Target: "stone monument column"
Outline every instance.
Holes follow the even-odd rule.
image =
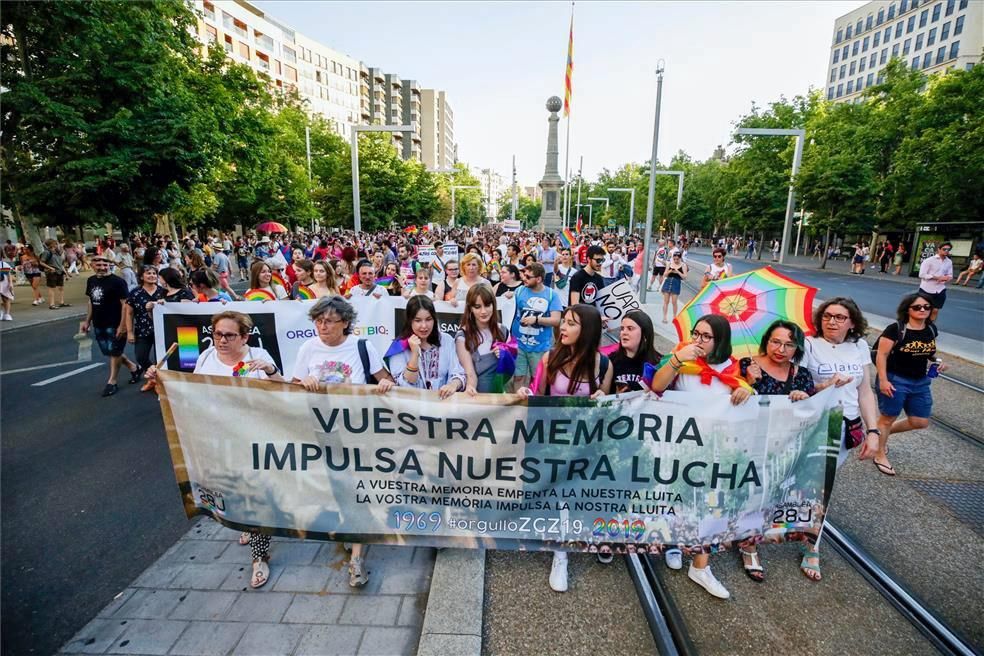
[[[562,100],[556,96],[551,96],[546,103],[546,108],[550,113],[548,120],[548,140],[547,144],[545,174],[539,185],[542,191],[542,206],[540,219],[538,225],[538,230],[550,233],[558,233],[562,227],[562,215],[560,207],[561,197],[561,192],[564,182],[558,171],[559,146],[558,141],[558,128],[559,118],[558,113],[562,107]]]

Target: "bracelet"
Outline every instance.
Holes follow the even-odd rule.
[[[419,368],[415,368],[411,367],[409,365],[405,367],[405,372],[417,373],[419,372]]]
[[[875,434],[880,434],[880,430],[876,428],[872,428],[867,430],[866,434],[877,433]]]
[[[676,369],[678,369],[683,366],[683,362],[675,355],[677,354],[672,354],[670,359],[669,361],[670,365]],[[675,366],[673,363],[674,359],[675,359],[677,363]]]

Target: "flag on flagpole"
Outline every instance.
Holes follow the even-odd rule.
[[[580,212],[577,217],[575,234],[579,235],[582,233],[583,225],[583,221]]]
[[[565,79],[564,116],[569,118],[572,93],[573,52],[573,2],[569,34],[569,43]]]

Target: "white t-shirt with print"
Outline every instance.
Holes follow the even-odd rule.
[[[833,344],[820,337],[812,336],[805,339],[805,353],[802,363],[810,372],[817,385],[839,374],[851,377],[853,382],[834,389],[834,397],[842,406],[845,418],[854,419],[860,416],[859,399],[859,388],[862,383],[866,365],[871,365],[870,348],[863,339],[856,342],[846,341],[840,344]]]
[[[223,364],[218,358],[218,353],[213,345],[201,353],[196,363],[194,373],[212,375],[233,376],[233,367]],[[243,361],[262,360],[272,363],[276,366],[274,359],[266,350],[258,347],[249,347],[249,351]],[[263,371],[259,369],[247,373],[244,377],[258,379],[266,379],[270,377]]]
[[[366,372],[364,372],[358,348],[359,337],[350,334],[340,345],[332,347],[325,345],[318,336],[303,343],[298,352],[292,377],[301,380],[308,376],[316,376],[320,382],[327,384],[339,384],[343,383],[366,384]],[[372,374],[384,369],[383,361],[371,342],[365,341]]]

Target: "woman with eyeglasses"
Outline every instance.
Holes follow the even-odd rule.
[[[835,400],[843,411],[844,423],[841,454],[838,458],[838,467],[844,462],[849,449],[862,443],[859,458],[864,459],[874,455],[878,445],[877,412],[875,398],[871,385],[870,371],[871,359],[869,346],[863,338],[867,330],[867,323],[856,303],[852,299],[840,297],[824,301],[815,310],[813,319],[817,334],[806,338],[802,365],[812,374],[817,392],[832,386],[836,387]],[[814,581],[821,580],[818,552],[814,546],[804,545],[800,568],[807,577]]]
[[[707,266],[703,275],[703,281],[705,285],[709,282],[723,279],[733,276],[731,264],[725,262],[726,253],[724,248],[719,247],[712,251],[713,262]]]
[[[429,298],[418,295],[410,298],[406,305],[406,319],[402,329],[384,356],[397,386],[437,391],[442,400],[466,388],[466,373],[459,361],[454,338],[440,330],[435,306]]]
[[[456,294],[457,296],[457,284],[459,280],[460,266],[458,260],[450,260],[444,263],[444,278],[437,283],[437,287],[435,291],[435,299],[451,302],[453,305],[457,305]]]
[[[393,379],[372,343],[351,333],[358,315],[352,305],[340,296],[319,298],[310,309],[308,315],[314,323],[317,335],[301,345],[296,358],[291,382],[313,392],[339,384],[370,385],[375,384],[377,393],[384,394],[394,387]],[[353,543],[348,567],[350,587],[362,587],[368,582],[369,574],[365,566],[362,545]]]
[[[754,392],[741,375],[739,364],[732,357],[730,324],[724,317],[717,315],[705,315],[696,322],[690,336],[691,342],[681,342],[656,371],[650,388],[657,393],[670,389],[708,394],[727,394],[733,405],[739,405],[749,399]],[[726,599],[730,597],[730,593],[712,573],[708,563],[710,554],[703,553],[695,555],[688,573],[689,578],[717,598]],[[682,569],[682,551],[677,548],[669,548],[665,553],[666,565],[672,569]]]
[[[758,355],[741,359],[739,365],[741,373],[758,394],[787,396],[793,402],[807,399],[816,392],[813,379],[808,369],[799,365],[804,353],[805,339],[802,329],[794,323],[786,320],[777,320],[768,327],[761,341]],[[764,581],[764,570],[761,564],[755,540],[750,539],[739,544],[745,573],[754,582]]]
[[[937,327],[929,318],[933,306],[928,294],[917,292],[903,298],[897,310],[897,321],[887,326],[880,336],[877,345],[876,363],[878,390],[877,398],[880,415],[878,419],[879,438],[877,447],[872,455],[873,464],[883,474],[894,477],[896,473],[887,456],[887,443],[890,436],[897,433],[927,428],[932,409],[931,378],[929,371],[936,352]],[[946,366],[939,362],[935,373],[943,372]],[[906,416],[904,420],[895,421],[904,409]]]
[[[668,323],[667,312],[669,306],[672,301],[673,313],[674,317],[678,314],[678,298],[682,289],[682,282],[687,276],[689,272],[688,266],[683,260],[682,253],[678,251],[672,253],[670,260],[667,264],[661,289],[663,296],[663,323]]]

